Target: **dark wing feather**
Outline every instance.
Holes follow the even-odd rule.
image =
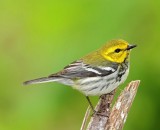
[[[80,60],[76,61],[72,63],[65,67],[64,68],[63,70],[55,74],[50,75],[49,77],[62,77],[70,79],[84,78],[89,77],[104,76],[110,75],[111,74],[116,71],[116,70],[118,67],[118,65],[114,65],[114,68],[111,70],[107,70],[97,67],[91,66],[82,62],[83,61]]]

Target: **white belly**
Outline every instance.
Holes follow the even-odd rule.
[[[78,90],[83,93],[87,96],[93,96],[97,95],[97,96],[109,93],[112,91],[125,81],[128,75],[129,71],[129,70],[128,68],[123,76],[122,76],[120,81],[116,81],[118,80],[114,77],[118,77],[117,76],[118,71],[117,71],[110,75],[103,77],[91,77],[84,79],[79,80],[78,83],[80,85],[76,85],[72,88],[78,89]]]

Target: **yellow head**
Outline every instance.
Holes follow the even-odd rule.
[[[121,40],[113,40],[109,41],[106,45],[103,46],[101,50],[101,55],[106,59],[110,61],[120,63],[124,62],[125,59],[128,58],[129,54],[130,54],[130,50],[135,47],[137,46],[135,45],[129,45],[128,42],[125,41],[120,39]]]

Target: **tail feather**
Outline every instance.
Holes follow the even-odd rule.
[[[23,85],[36,84],[42,83],[51,82],[57,81],[57,78],[53,77],[43,77],[41,78],[35,79],[27,81],[24,82]]]

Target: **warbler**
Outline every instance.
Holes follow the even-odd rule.
[[[128,43],[128,42],[121,39],[117,39],[119,40],[112,40],[106,43],[104,46],[97,50],[85,56],[78,60],[73,62],[67,66],[62,70],[56,73],[50,75],[46,77],[35,79],[27,81],[24,82],[24,85],[41,83],[50,82],[58,82],[72,87],[73,88],[78,90],[83,93],[86,97],[92,109],[94,110],[93,105],[92,105],[88,96],[98,96],[109,93],[115,89],[126,80],[127,77],[129,72],[129,57],[131,49],[132,49],[137,46],[136,45],[132,45]]]

